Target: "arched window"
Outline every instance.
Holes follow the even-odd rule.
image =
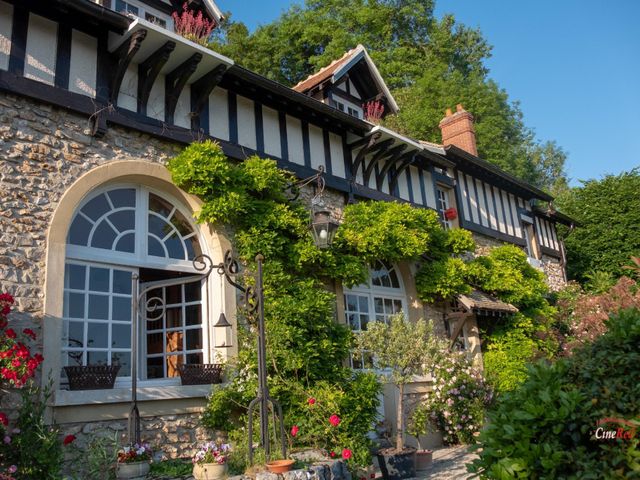
[[[131,330],[132,274],[138,274],[141,289],[156,282],[196,273],[191,260],[203,252],[194,224],[176,202],[162,194],[142,186],[123,185],[94,191],[76,210],[68,232],[64,278],[62,365],[121,365],[118,376],[124,379],[131,376]],[[208,361],[208,345],[203,300],[207,298],[207,287],[199,281],[181,285],[154,289],[148,296],[161,298],[165,305],[164,314],[152,321],[140,321],[139,346],[140,380],[172,378],[178,375],[177,365],[188,363],[202,363]]]
[[[355,333],[367,329],[367,324],[371,321],[381,321],[388,322],[391,316],[402,311],[406,311],[406,295],[399,274],[395,268],[377,260],[370,268],[368,283],[344,290],[345,314],[345,321]],[[351,367],[358,369],[372,367],[371,357],[351,355]]]

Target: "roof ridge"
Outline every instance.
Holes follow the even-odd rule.
[[[361,43],[357,45],[357,46],[347,51],[339,58],[334,60],[329,64],[315,72],[311,74],[306,78],[300,81],[295,85],[291,88],[293,89],[306,82],[314,77],[319,75],[328,69],[334,66],[338,63],[343,61],[357,50],[360,48],[364,48]]]

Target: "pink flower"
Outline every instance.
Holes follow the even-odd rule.
[[[6,414],[2,412],[0,412],[0,423],[2,423],[2,425],[7,426],[8,424],[8,418]]]
[[[11,437],[7,435],[5,435],[3,441],[6,444],[10,444],[11,442]]]
[[[294,425],[291,429],[291,434],[294,438],[296,436],[299,430],[299,427],[296,425]]]
[[[350,459],[352,456],[352,451],[348,449],[343,449],[342,454],[342,458],[346,460]]]
[[[316,403],[316,399],[312,397],[308,399],[308,404],[310,405],[314,405]]]
[[[329,422],[330,422],[332,426],[336,427],[340,424],[341,420],[336,414],[334,414],[329,417]]]
[[[12,465],[8,468],[7,472],[12,474],[16,472],[17,471],[17,467],[16,465]]]
[[[71,434],[66,436],[65,436],[63,440],[63,445],[66,445],[64,446],[71,444],[76,439],[75,435]]]

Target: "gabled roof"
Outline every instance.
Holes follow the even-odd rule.
[[[518,309],[514,306],[508,303],[502,301],[482,291],[474,289],[471,293],[464,295],[460,294],[457,297],[458,302],[468,311],[472,311],[476,313],[481,313],[486,311],[497,312],[504,314],[512,314],[518,312]]]
[[[396,102],[374,63],[363,45],[359,45],[345,53],[340,59],[335,60],[330,64],[311,75],[306,79],[300,82],[292,88],[299,92],[304,93],[326,81],[330,81],[333,84],[337,83],[346,73],[360,61],[364,61],[373,80],[379,92],[383,93],[387,100],[387,103],[392,113],[397,113],[399,109]]]

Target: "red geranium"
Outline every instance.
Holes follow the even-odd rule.
[[[10,328],[5,331],[6,336],[11,339],[15,339],[17,335],[13,329]]]
[[[64,446],[71,444],[76,438],[76,436],[72,434],[68,434],[70,435],[65,436],[63,440],[63,445],[66,445]]]
[[[316,399],[312,397],[308,399],[308,404],[310,405],[314,405],[316,403]]]
[[[299,430],[299,427],[296,425],[294,425],[291,429],[291,434],[294,438],[296,436]]]
[[[340,424],[341,420],[336,414],[334,414],[329,417],[329,422],[330,422],[332,426],[336,427]]]
[[[342,454],[342,458],[346,460],[350,459],[352,455],[352,451],[348,449],[343,449]]]

